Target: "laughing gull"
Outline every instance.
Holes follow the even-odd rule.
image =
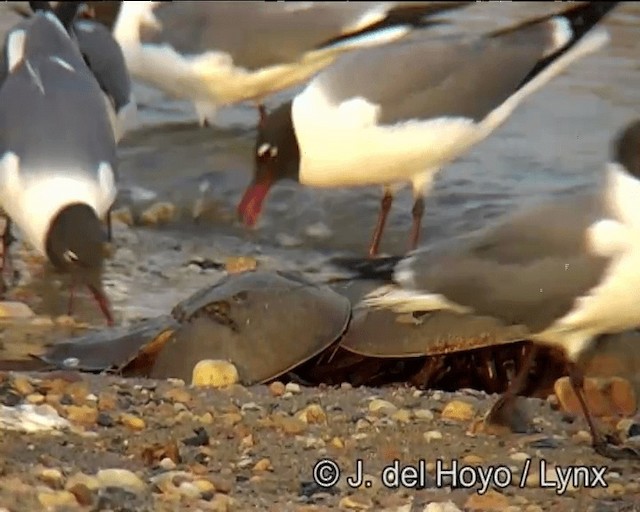
[[[406,313],[443,310],[494,317],[509,325],[524,325],[531,334],[531,342],[560,347],[572,364],[571,382],[581,402],[597,449],[604,450],[604,440],[599,436],[583,401],[581,376],[576,366],[597,337],[640,327],[640,304],[636,293],[640,286],[640,209],[637,204],[640,193],[640,120],[630,124],[618,135],[613,145],[613,162],[608,164],[600,189],[537,206],[517,213],[496,225],[458,238],[450,239],[410,254],[393,267],[393,284],[376,289],[363,299],[363,305],[372,308],[384,308]],[[379,265],[384,276],[385,258],[361,262],[364,267]],[[371,278],[374,272],[370,270],[366,275]]]
[[[68,20],[72,37],[76,40],[82,54],[104,93],[108,111],[117,143],[121,139],[129,127],[133,125],[137,111],[137,107],[132,91],[131,81],[122,50],[107,28],[103,24],[87,19],[74,19],[77,11],[79,16],[90,11],[84,2],[75,7],[72,2],[59,2],[54,11],[66,27],[65,19],[72,15]],[[48,2],[29,2],[32,12],[53,10]],[[29,17],[32,13],[17,6],[13,10],[24,17]],[[0,83],[4,78],[8,70],[5,64],[0,67]],[[12,32],[23,29],[23,24],[17,24],[7,35],[7,39]],[[3,55],[6,64],[6,39]]]
[[[23,29],[10,34],[7,43],[7,61],[11,70],[0,89],[0,203],[11,220],[15,222],[30,243],[59,270],[71,273],[72,283],[69,305],[71,311],[74,285],[82,283],[88,286],[109,323],[113,321],[102,283],[105,233],[101,222],[115,199],[116,143],[99,85],[68,32],[54,13],[40,11],[24,22]]]
[[[304,82],[342,53],[353,48],[378,44],[403,37],[414,28],[432,25],[429,15],[458,8],[473,2],[366,2],[350,3],[304,2],[152,2],[124,1],[121,6],[112,31],[123,50],[129,70],[134,77],[178,98],[188,99],[194,103],[201,125],[210,124],[218,107],[253,100],[263,117],[265,112],[261,102],[269,95]]]
[[[474,39],[454,39],[438,40],[415,37],[373,48],[362,49],[345,55],[311,81],[305,89],[292,100],[275,109],[261,124],[256,141],[254,178],[238,206],[238,213],[247,225],[254,225],[259,217],[263,201],[274,182],[281,179],[291,179],[308,186],[329,187],[383,185],[384,191],[378,220],[369,249],[370,256],[377,254],[382,231],[398,184],[411,182],[414,201],[410,249],[417,247],[424,207],[423,196],[430,188],[437,171],[482,140],[503,123],[522,101],[578,59],[598,49],[608,41],[605,30],[591,30],[618,2],[592,2],[571,7],[558,14],[538,18]]]

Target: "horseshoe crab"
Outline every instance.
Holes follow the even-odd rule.
[[[263,382],[277,377],[322,352],[342,336],[349,322],[351,311],[349,300],[324,286],[317,285],[291,274],[252,271],[227,276],[213,286],[201,290],[175,306],[171,314],[145,321],[129,328],[121,327],[79,337],[55,345],[36,357],[56,368],[96,371],[118,371],[127,376],[143,376],[155,378],[180,378],[190,382],[194,365],[204,359],[228,360],[236,366],[242,383],[246,385]]]

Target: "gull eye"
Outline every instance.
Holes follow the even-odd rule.
[[[68,262],[70,263],[77,262],[79,259],[76,253],[70,250],[66,250],[63,254],[64,259]]]
[[[278,148],[268,143],[262,143],[256,151],[256,154],[259,159],[272,158],[276,157],[278,153]]]

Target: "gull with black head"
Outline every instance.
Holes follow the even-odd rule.
[[[584,400],[579,363],[598,336],[626,331],[640,327],[640,303],[636,293],[640,284],[640,120],[628,124],[614,139],[612,157],[599,188],[521,211],[489,228],[427,247],[410,254],[393,266],[393,284],[372,291],[362,302],[363,307],[385,308],[404,313],[447,310],[496,318],[508,325],[521,325],[526,327],[534,344],[550,345],[562,349],[571,363],[571,381],[590,427],[596,449],[604,455],[615,457],[628,455],[632,452],[608,446],[596,428]],[[384,276],[395,259],[364,260],[360,265],[359,272],[372,278],[379,266],[379,277]],[[522,374],[515,380],[521,382],[527,375]],[[528,371],[529,364],[524,364],[523,372]]]
[[[69,306],[71,312],[74,285],[83,284],[92,292],[109,324],[113,321],[102,281],[105,233],[102,221],[116,197],[116,143],[99,85],[65,26],[53,12],[39,11],[23,23],[23,30],[11,32],[7,41],[7,61],[10,71],[0,88],[0,203],[11,220],[20,228],[26,239],[59,270],[71,274],[72,284]]]
[[[369,249],[370,256],[377,255],[382,234],[397,186],[408,181],[414,194],[413,219],[409,248],[414,249],[418,244],[424,208],[424,195],[430,188],[439,169],[455,160],[498,128],[524,100],[580,58],[601,48],[609,40],[606,31],[594,28],[618,2],[590,2],[572,6],[559,13],[538,18],[476,38],[451,38],[434,40],[415,33],[409,38],[377,47],[358,50],[342,56],[332,65],[316,76],[299,95],[270,113],[259,128],[255,149],[254,179],[238,205],[238,211],[245,224],[254,226],[260,215],[263,202],[271,186],[280,179],[294,180],[304,185],[323,188],[382,185],[384,190],[379,216]]]
[[[131,81],[122,50],[106,26],[90,19],[91,11],[83,1],[76,6],[73,2],[59,2],[54,9],[49,2],[37,2],[33,1],[29,3],[32,13],[15,5],[14,11],[26,19],[34,12],[54,12],[76,42],[86,62],[102,89],[117,143],[135,122],[137,111],[137,105],[133,94]],[[24,31],[25,23],[19,23],[10,30],[5,39],[2,55],[4,61],[0,68],[0,84],[10,70],[7,64],[7,42],[11,34]]]

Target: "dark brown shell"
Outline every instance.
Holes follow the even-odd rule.
[[[182,378],[189,383],[195,363],[204,359],[228,360],[236,366],[242,383],[247,385],[266,381],[282,374],[317,355],[341,337],[349,322],[351,311],[349,301],[325,286],[313,284],[294,275],[256,271],[229,276],[213,287],[198,292],[174,308],[173,315],[181,323],[181,327],[164,346],[149,374],[153,378]]]
[[[529,332],[522,326],[505,326],[494,318],[465,315],[442,311],[422,314],[400,314],[387,310],[355,309],[352,321],[347,332],[340,343],[341,347],[357,354],[372,357],[391,357],[402,358],[444,354],[515,342],[527,339]]]

